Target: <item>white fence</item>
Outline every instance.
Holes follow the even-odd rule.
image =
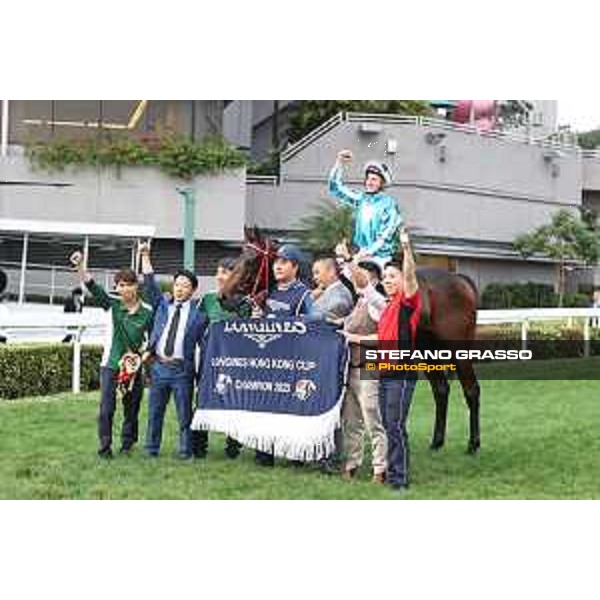
[[[522,350],[527,349],[528,330],[532,322],[555,321],[566,321],[572,325],[576,320],[583,323],[584,356],[590,356],[590,335],[591,321],[600,319],[600,308],[543,308],[541,309],[479,310],[477,320],[478,325],[509,324],[520,324],[521,332]]]
[[[71,333],[74,337],[73,345],[72,393],[80,393],[81,362],[81,350],[82,338],[85,333],[93,333],[95,338],[106,332],[107,316],[103,311],[88,311],[80,314],[11,312],[7,310],[0,313],[0,334],[9,335],[9,342],[11,332],[53,332],[59,334]],[[510,324],[521,324],[522,349],[527,349],[528,330],[531,323],[547,321],[567,321],[571,323],[578,321],[583,323],[584,356],[590,356],[590,332],[592,319],[600,319],[600,308],[565,308],[563,309],[523,309],[501,310],[479,310],[477,316],[477,325]],[[28,339],[19,335],[18,342]]]
[[[544,148],[557,149],[569,153],[582,153],[576,142],[576,138],[571,135],[564,135],[556,134],[544,137],[538,137],[525,133],[497,130],[486,131],[469,124],[461,124],[442,119],[418,116],[412,116],[392,114],[348,113],[341,112],[335,115],[310,132],[305,136],[296,142],[287,146],[281,154],[281,161],[285,162],[337,126],[346,122],[354,122],[407,125],[457,131],[467,134],[473,134],[481,137],[492,138],[508,142],[540,146]],[[599,154],[593,151],[587,151],[585,156],[598,158]]]

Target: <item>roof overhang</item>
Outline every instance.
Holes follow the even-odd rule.
[[[151,238],[155,236],[156,226],[143,225],[100,223],[65,221],[26,220],[0,219],[0,232],[52,234],[79,236],[98,236],[124,238]]]

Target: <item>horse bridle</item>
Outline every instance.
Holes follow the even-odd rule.
[[[274,249],[271,245],[271,241],[267,239],[265,248],[261,248],[261,247],[252,242],[245,242],[244,247],[254,250],[261,257],[259,267],[252,291],[244,298],[256,306],[258,304],[256,298],[262,281],[264,281],[264,289],[268,291],[270,283],[270,261],[275,255]]]

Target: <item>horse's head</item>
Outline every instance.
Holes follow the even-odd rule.
[[[246,298],[250,298],[261,306],[263,305],[270,285],[272,281],[272,265],[277,249],[277,245],[266,237],[261,234],[257,227],[245,228],[245,239],[242,252],[238,258],[230,276],[224,285],[222,295],[226,303],[231,306],[237,306]]]

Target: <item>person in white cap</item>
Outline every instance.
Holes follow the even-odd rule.
[[[397,233],[404,221],[395,199],[384,192],[385,186],[390,185],[392,180],[390,170],[385,164],[375,161],[368,162],[364,168],[364,191],[352,189],[342,182],[344,166],[353,160],[351,150],[343,150],[338,153],[337,160],[329,175],[329,193],[341,201],[344,205],[352,207],[354,212],[354,227],[353,242],[358,248],[358,260],[371,259],[378,263],[381,268],[394,257],[397,249]]]

